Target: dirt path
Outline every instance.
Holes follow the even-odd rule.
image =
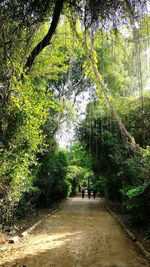
[[[42,223],[31,233],[20,242],[13,245],[11,244],[6,244],[0,247],[0,266],[35,267],[106,267],[146,267],[150,266],[147,262],[136,250],[133,243],[126,235],[120,226],[112,216],[107,212],[101,199],[81,199],[80,197],[76,197],[67,200],[67,201],[60,210],[48,218]]]

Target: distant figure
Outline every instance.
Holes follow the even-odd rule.
[[[93,197],[95,200],[96,194],[96,188],[93,188]]]
[[[91,188],[88,188],[88,197],[90,200],[91,194]]]
[[[82,195],[82,198],[84,198],[85,190],[83,187],[81,191]]]
[[[78,188],[79,192],[81,192],[81,188],[79,184]]]

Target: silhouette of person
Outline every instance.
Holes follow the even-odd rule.
[[[93,197],[95,200],[96,194],[96,188],[93,188]]]
[[[82,198],[84,198],[85,190],[83,187],[81,191],[82,195]]]
[[[88,188],[88,197],[90,200],[91,194],[91,188]]]

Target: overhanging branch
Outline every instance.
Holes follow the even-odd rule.
[[[58,24],[62,9],[63,9],[63,5],[65,1],[66,0],[56,0],[55,6],[52,19],[48,33],[45,36],[36,46],[32,51],[27,59],[27,60],[24,66],[25,73],[28,73],[34,62],[36,57],[37,57],[44,48],[50,44],[50,40],[51,40],[54,34]]]

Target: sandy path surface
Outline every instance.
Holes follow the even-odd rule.
[[[68,199],[59,211],[49,217],[44,221],[33,231],[19,242],[15,244],[6,244],[0,247],[0,266],[35,267],[105,267],[146,267],[150,266],[134,246],[133,242],[129,239],[120,226],[112,216],[106,210],[102,199],[90,199],[78,197]]]

